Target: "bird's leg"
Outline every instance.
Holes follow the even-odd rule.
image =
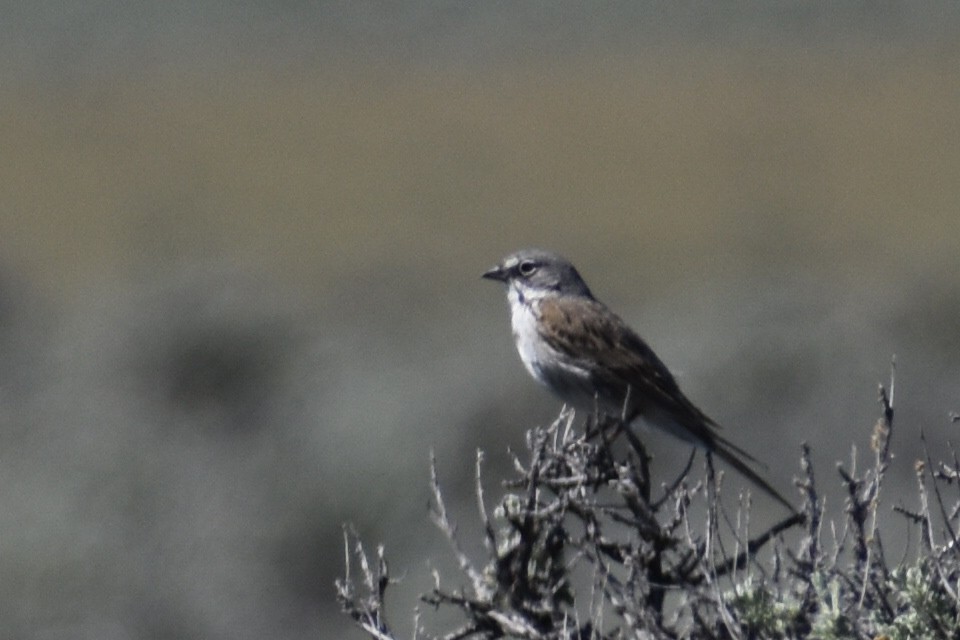
[[[604,441],[607,445],[619,435],[624,426],[620,421],[600,414],[596,414],[587,418],[585,425],[584,437],[588,441],[599,435],[603,436]],[[613,428],[612,435],[607,436],[611,428]]]
[[[588,441],[599,435],[604,433],[605,424],[595,415],[593,416],[587,416],[584,427],[584,438]]]
[[[585,425],[585,437],[588,441],[598,434],[606,436],[606,431],[612,421],[608,419],[606,415],[600,409],[599,398],[595,393],[594,398],[594,406],[592,416],[588,416]],[[617,433],[615,433],[614,438],[616,437]]]

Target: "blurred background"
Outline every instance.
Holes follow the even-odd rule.
[[[370,546],[383,541],[399,584],[389,600],[399,636],[409,637],[416,594],[430,586],[432,568],[458,583],[442,538],[427,519],[429,449],[469,550],[479,545],[472,489],[474,451],[485,449],[487,496],[494,502],[509,465],[507,447],[523,450],[525,429],[552,420],[560,406],[529,380],[512,348],[504,292],[478,275],[507,253],[529,244],[561,251],[575,262],[595,292],[651,342],[697,404],[727,427],[729,437],[768,462],[772,483],[790,496],[801,441],[810,442],[830,517],[843,516],[835,465],[857,445],[859,466],[868,465],[877,389],[897,357],[895,458],[881,511],[916,504],[912,464],[921,455],[920,428],[939,455],[957,434],[948,416],[960,402],[960,4],[903,2],[583,3],[376,2],[41,2],[4,2],[0,36],[0,606],[1,638],[360,638],[336,609],[333,581],[343,570],[342,523],[351,522]],[[651,433],[656,472],[666,479],[688,450]],[[784,515],[757,496],[754,524]],[[907,531],[901,518],[889,514],[889,536]],[[744,483],[728,473],[728,498]]]

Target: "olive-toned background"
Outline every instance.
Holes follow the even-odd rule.
[[[522,450],[525,428],[550,421],[560,406],[528,380],[512,350],[503,292],[478,276],[506,252],[531,244],[559,250],[576,262],[594,290],[650,340],[694,400],[726,426],[729,437],[768,462],[771,481],[790,496],[801,440],[811,443],[831,516],[843,513],[833,467],[856,443],[860,466],[869,462],[876,389],[897,356],[895,459],[882,512],[898,501],[911,506],[921,426],[938,454],[956,433],[947,416],[960,407],[960,11],[951,3],[819,6],[759,1],[721,9],[713,3],[590,6],[564,2],[509,9],[496,3],[431,2],[421,6],[247,2],[220,9],[215,3],[4,3],[0,72],[0,638],[360,638],[337,613],[332,582],[342,571],[341,523],[351,521],[370,545],[383,541],[400,583],[390,601],[401,637],[409,637],[415,594],[429,585],[431,568],[456,581],[443,542],[427,518],[428,451],[435,449],[440,473],[469,549],[477,546],[471,488],[475,449],[487,451],[486,480],[492,501],[509,462],[505,446]],[[651,433],[657,472],[667,479],[686,448]],[[757,496],[754,523],[780,516],[776,506]],[[891,514],[885,531],[894,540],[906,527]],[[732,473],[726,480],[730,500],[744,483]]]

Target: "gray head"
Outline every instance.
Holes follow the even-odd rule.
[[[545,250],[535,249],[523,249],[507,256],[495,267],[484,273],[481,277],[504,282],[509,286],[530,292],[536,292],[542,295],[557,294],[572,295],[592,298],[591,292],[573,265],[563,257]]]

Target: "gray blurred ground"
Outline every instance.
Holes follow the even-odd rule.
[[[352,521],[368,543],[384,542],[401,584],[390,602],[404,625],[433,565],[453,577],[441,540],[426,518],[428,450],[435,449],[448,496],[468,499],[456,512],[464,533],[473,530],[472,469],[475,448],[487,450],[487,489],[493,497],[508,460],[504,446],[522,448],[525,428],[551,420],[559,406],[528,381],[511,347],[504,295],[478,275],[507,251],[530,244],[561,250],[576,262],[594,290],[646,336],[699,404],[726,426],[730,437],[768,462],[774,485],[789,493],[800,440],[810,442],[833,517],[842,511],[832,467],[855,445],[866,462],[877,387],[897,354],[897,420],[888,501],[913,505],[912,467],[921,426],[938,453],[955,434],[947,413],[960,410],[960,15],[955,3],[701,4],[622,3],[600,14],[580,3],[529,4],[516,11],[498,3],[431,3],[391,8],[373,3],[192,3],[6,3],[0,35],[0,481],[0,638],[359,638],[336,612],[332,583],[342,569],[341,522]],[[687,454],[683,447],[650,435],[663,477]],[[758,497],[757,522],[779,514]]]

